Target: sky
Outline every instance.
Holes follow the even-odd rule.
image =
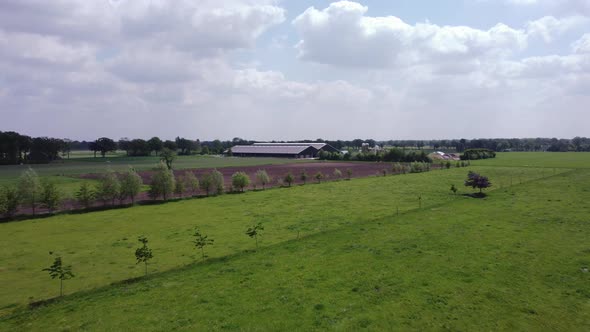
[[[203,140],[240,138],[258,140],[337,139],[372,138],[379,140],[415,139],[590,136],[590,0],[371,0],[359,1],[251,0],[1,0],[0,5],[0,131],[16,131],[29,135],[91,140],[100,137],[160,138],[169,139],[178,136]]]

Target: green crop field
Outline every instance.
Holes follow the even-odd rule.
[[[57,184],[65,194],[67,198],[71,198],[82,182],[94,183],[94,181],[81,179],[78,175],[92,173],[103,173],[109,167],[116,171],[123,171],[132,165],[137,171],[150,170],[159,162],[159,158],[155,156],[149,157],[128,157],[119,153],[110,155],[104,158],[99,157],[95,158],[91,154],[84,153],[73,153],[70,158],[49,164],[27,165],[10,165],[0,166],[0,185],[12,185],[16,183],[20,174],[30,166],[37,172],[42,179],[50,180]],[[297,160],[281,158],[241,158],[210,156],[179,156],[174,162],[173,167],[179,169],[216,168],[238,166],[248,166],[282,164],[297,162],[313,162],[308,160]]]
[[[590,169],[583,169],[587,154],[578,154],[553,167],[555,153],[540,157],[531,153],[529,164],[510,167],[515,161],[512,153],[499,155],[495,166],[485,165],[423,173],[359,179],[302,186],[82,214],[62,215],[48,218],[0,224],[0,330],[221,330],[306,330],[323,329],[354,330],[365,328],[372,330],[590,330],[590,224]],[[57,296],[59,283],[40,270],[51,264],[50,250],[61,254],[77,276],[65,282],[66,297],[36,309],[27,309],[24,304]],[[472,191],[461,185],[469,169],[490,177],[494,186],[485,200],[460,195]],[[134,252],[139,234],[147,236],[154,253],[149,276],[129,282],[118,282],[142,276],[143,268],[135,264]],[[209,257],[204,263],[190,241],[195,225],[216,241],[206,251]],[[244,234],[247,227],[261,221],[265,228],[257,252],[253,241]],[[449,192],[451,183],[460,187],[457,196]]]

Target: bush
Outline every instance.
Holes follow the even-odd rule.
[[[286,174],[283,180],[284,180],[284,182],[288,184],[289,188],[290,187],[294,180],[294,178],[291,172],[290,172]]]
[[[237,172],[232,175],[232,186],[236,189],[238,189],[243,192],[245,187],[247,187],[250,183],[250,177],[244,172],[239,171],[241,172]]]
[[[269,176],[267,172],[264,170],[259,170],[256,172],[256,176],[257,182],[261,184],[264,190],[266,185],[271,181]]]
[[[342,176],[342,172],[338,169],[334,169],[334,170],[333,174],[335,178],[340,179]]]

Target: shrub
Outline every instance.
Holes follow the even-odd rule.
[[[290,188],[294,180],[294,178],[291,172],[288,172],[283,179],[285,183],[287,183]]]
[[[271,181],[269,176],[267,172],[264,170],[259,170],[256,172],[256,176],[257,182],[261,184],[264,190],[266,185]]]
[[[318,170],[318,174],[317,172],[314,177],[315,177],[319,184],[320,182],[321,184],[321,181],[324,177],[323,173],[319,171]]]
[[[305,183],[306,185],[307,178],[308,180],[308,175],[306,171],[304,170],[303,169],[300,175],[300,178],[304,185]]]
[[[342,172],[338,169],[334,169],[334,170],[333,174],[335,178],[340,179],[342,176]]]
[[[241,172],[237,172],[232,175],[232,186],[237,189],[238,189],[243,192],[245,187],[247,187],[250,183],[250,177],[244,172],[239,171]]]

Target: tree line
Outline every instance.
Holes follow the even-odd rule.
[[[69,158],[70,152],[83,150],[92,151],[95,157],[99,154],[104,157],[107,153],[119,150],[125,151],[128,156],[140,156],[159,155],[165,148],[174,151],[180,155],[203,154],[221,154],[235,145],[250,145],[258,141],[248,140],[237,137],[230,140],[217,140],[207,141],[195,140],[179,137],[173,140],[164,140],[158,137],[153,137],[147,140],[139,138],[131,139],[125,137],[116,141],[107,137],[100,137],[93,141],[76,140],[46,137],[32,137],[12,131],[0,132],[0,164],[47,163],[63,158]],[[468,149],[488,149],[494,151],[550,151],[555,152],[578,151],[590,151],[590,138],[582,137],[576,137],[572,139],[542,138],[519,138],[473,139],[414,140],[387,140],[377,141],[373,139],[333,140],[318,139],[314,140],[301,140],[296,142],[313,143],[327,143],[340,150],[345,149],[360,150],[365,143],[372,148],[376,146],[395,147],[405,150],[421,150],[427,147],[432,149],[451,150],[462,152]],[[365,155],[359,158],[375,158]],[[417,157],[409,161],[421,161]],[[277,143],[294,141],[271,141]]]

